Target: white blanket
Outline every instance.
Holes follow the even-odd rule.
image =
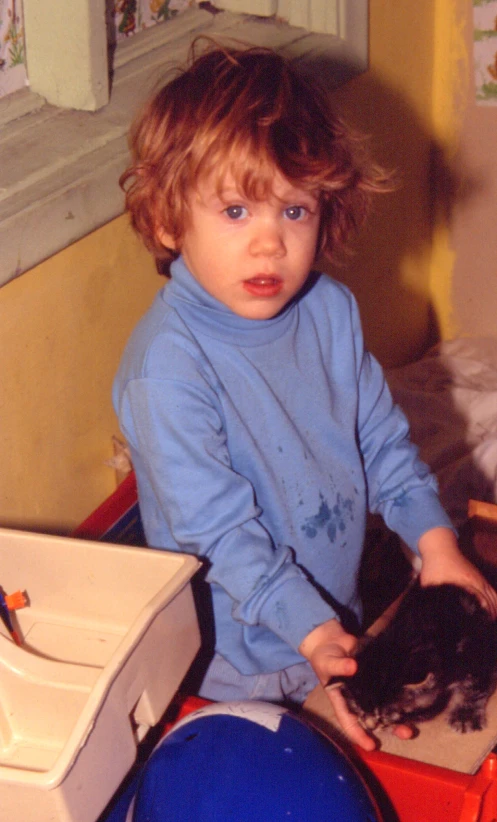
[[[467,519],[468,499],[472,498],[497,503],[497,339],[486,338],[466,339],[461,338],[439,344],[418,361],[409,365],[388,371],[386,376],[395,399],[403,409],[410,421],[412,439],[419,447],[421,457],[437,475],[443,504],[457,527]]]

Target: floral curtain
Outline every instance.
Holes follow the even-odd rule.
[[[169,19],[188,8],[194,5],[193,0],[114,0],[114,16],[116,36],[117,41],[127,37],[143,29]]]
[[[478,104],[491,105],[497,105],[497,0],[473,0],[474,59],[476,90],[476,99]]]
[[[0,0],[0,97],[24,87],[27,84],[24,47],[22,9],[21,0]]]

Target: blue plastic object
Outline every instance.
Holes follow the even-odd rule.
[[[277,822],[382,822],[375,802],[358,772],[340,748],[286,709],[260,702],[216,703],[190,714],[173,728],[156,747],[142,772],[133,808],[127,819],[135,822]]]

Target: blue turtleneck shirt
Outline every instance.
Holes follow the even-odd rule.
[[[131,452],[138,485],[140,509],[149,546],[192,553],[204,560],[212,593],[216,651],[244,675],[278,671],[302,661],[298,648],[307,633],[348,608],[360,618],[357,576],[364,540],[367,509],[382,515],[387,525],[416,551],[419,537],[433,526],[452,527],[438,500],[435,480],[409,440],[407,420],[392,400],[379,364],[365,349],[356,302],[347,288],[325,275],[311,274],[305,289],[276,318],[253,321],[237,315],[202,289],[180,258],[171,266],[171,277],[133,333],[125,351],[114,386],[114,405]]]

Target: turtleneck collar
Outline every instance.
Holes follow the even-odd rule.
[[[298,320],[298,307],[296,301],[291,301],[287,307],[275,317],[265,320],[257,320],[241,317],[211,295],[200,285],[187,268],[181,256],[170,265],[171,280],[163,291],[165,301],[172,306],[191,328],[213,338],[242,346],[253,346],[262,345],[277,339],[289,330]]]

